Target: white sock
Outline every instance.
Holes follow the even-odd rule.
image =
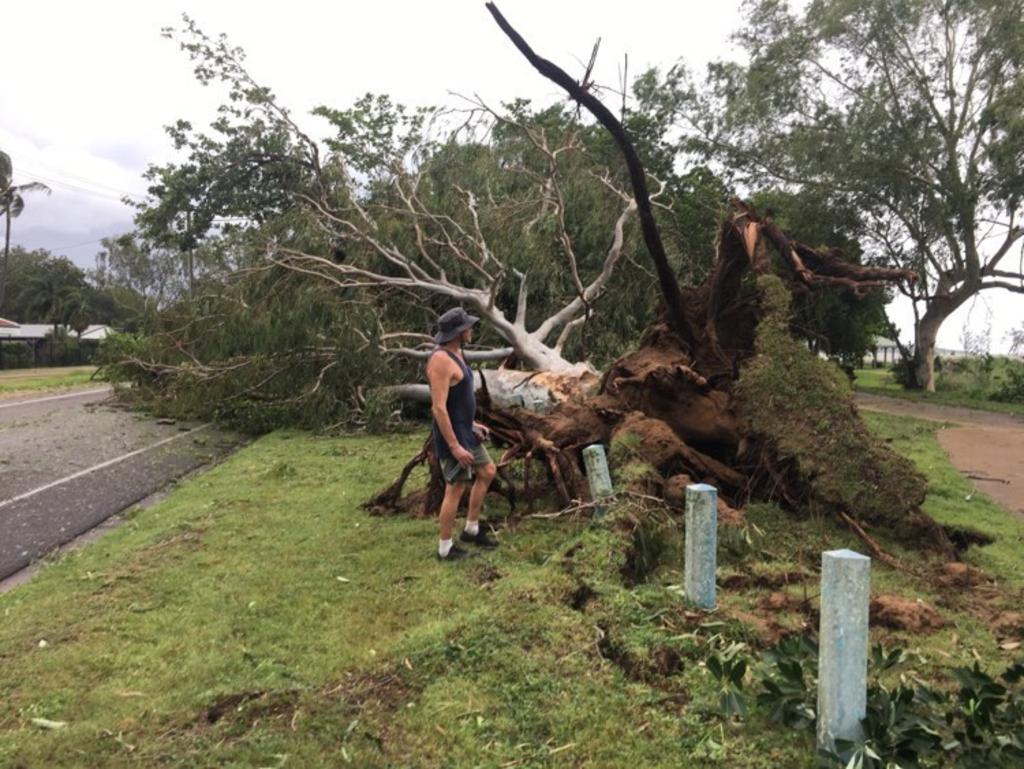
[[[479,531],[479,521],[471,521],[467,520],[465,527],[465,532],[473,536],[477,535]]]
[[[450,537],[449,539],[445,539],[439,540],[438,553],[440,557],[446,557],[449,553],[453,546],[453,541]]]

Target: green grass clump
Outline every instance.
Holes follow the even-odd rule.
[[[1024,520],[1007,511],[975,488],[972,483],[955,469],[934,434],[943,427],[942,423],[864,411],[863,418],[874,433],[891,445],[893,449],[910,459],[928,479],[928,493],[923,510],[942,525],[975,530],[993,539],[991,544],[970,547],[963,556],[966,561],[986,571],[1014,589],[1024,589]]]
[[[737,644],[763,648],[766,631],[806,632],[813,620],[820,550],[859,544],[829,516],[793,517],[770,503],[749,506],[747,519],[759,533],[748,547],[722,554],[718,612],[693,612],[680,597],[682,546],[678,521],[662,511],[619,502],[602,520],[525,518],[501,532],[498,551],[455,565],[435,561],[436,522],[405,517],[369,517],[358,505],[391,480],[420,443],[417,436],[327,438],[285,431],[265,436],[88,547],[50,563],[32,582],[0,597],[0,766],[37,767],[485,767],[813,767],[813,734],[782,729],[757,711],[738,724],[719,713],[719,689],[705,666],[710,654]],[[872,590],[918,597],[938,607],[950,624],[930,637],[873,629],[873,640],[902,643],[915,653],[915,675],[931,678],[939,669],[980,657],[995,664],[1008,659],[980,617],[1001,607],[944,589],[926,578],[877,566]],[[989,502],[971,503],[972,526],[1007,539],[966,554],[1007,588],[993,594],[1011,606],[1024,567],[1019,526],[1005,526]],[[871,415],[871,427],[938,477],[933,515],[959,521],[952,495],[959,493],[931,433],[892,417]],[[763,600],[783,590],[799,608],[764,610]],[[913,549],[893,543],[881,528],[874,533],[897,557],[915,562]],[[492,501],[487,515],[501,521],[508,511]],[[724,586],[732,578],[748,579],[748,586]],[[34,718],[65,724],[42,729]]]
[[[45,369],[19,370],[12,370],[0,373],[0,393],[9,393],[43,391],[51,391],[87,385],[95,381],[92,377],[96,370],[94,366],[67,369],[59,369],[53,372],[49,372]]]
[[[937,383],[937,392],[927,392],[920,390],[907,390],[897,382],[891,370],[884,368],[870,368],[855,370],[854,387],[859,391],[916,402],[973,409],[1024,416],[1024,403],[1016,402],[1000,402],[989,397],[993,388],[981,390],[964,382],[965,374],[940,371],[936,374]],[[998,372],[1005,375],[1005,367],[1010,364],[1004,363]]]
[[[809,488],[813,500],[871,522],[889,525],[908,542],[919,536],[910,514],[925,499],[925,481],[912,464],[886,447],[867,431],[853,407],[852,392],[841,371],[817,357],[789,334],[790,294],[779,278],[770,274],[757,279],[761,297],[761,319],[757,329],[755,357],[744,367],[735,389],[741,416],[753,433],[766,439],[782,461],[792,463],[801,482]]]

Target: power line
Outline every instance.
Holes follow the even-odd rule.
[[[91,195],[105,199],[119,202],[123,202],[123,197],[142,199],[143,196],[109,188],[115,194],[85,187],[66,180],[52,177],[45,175],[19,169],[19,173],[24,175],[34,180],[64,188],[67,190]]]
[[[75,249],[76,248],[100,242],[109,237],[117,237],[108,235],[109,236],[104,236],[91,240],[69,245],[65,245],[53,247],[48,250],[52,250],[55,252]]]
[[[65,182],[70,179],[69,183],[84,184],[117,194],[135,196],[131,193],[121,188],[112,186],[104,182],[101,182],[63,170],[57,171],[51,171],[47,170],[43,175],[58,179]],[[40,172],[33,171],[29,171],[30,174],[40,175]]]

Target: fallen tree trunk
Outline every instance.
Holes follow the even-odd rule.
[[[901,542],[955,556],[944,530],[920,510],[926,491],[925,480],[912,465],[871,435],[857,413],[850,387],[840,372],[792,337],[789,326],[791,295],[835,285],[862,295],[873,288],[913,277],[911,273],[848,263],[837,251],[817,251],[793,239],[738,199],[733,217],[723,223],[714,268],[702,285],[682,288],[658,272],[665,301],[663,315],[649,327],[638,348],[616,361],[604,374],[595,392],[568,389],[546,414],[497,400],[484,386],[479,415],[505,449],[499,465],[521,460],[541,463],[560,503],[569,506],[589,497],[580,459],[581,448],[594,443],[608,444],[615,460],[639,462],[651,471],[643,474],[644,492],[663,492],[682,478],[715,485],[726,504],[737,509],[753,499],[774,500],[795,511],[817,509],[833,513],[847,525],[852,521],[865,537],[871,529],[886,530]],[[647,242],[656,267],[665,260],[656,227],[648,234],[646,187],[633,171],[639,162],[621,125],[598,101],[553,64],[537,56],[490,3],[488,8],[530,62],[592,111],[620,142],[629,165]],[[367,504],[376,512],[410,509],[393,486]],[[438,496],[440,477],[433,477],[427,497]],[[433,514],[433,509],[417,506],[422,514]]]
[[[481,368],[473,374],[476,392],[486,391],[492,407],[504,409],[519,407],[538,413],[547,413],[559,404],[572,397],[578,397],[596,389],[599,381],[599,376],[588,368],[579,369],[568,373],[558,373],[547,371],[526,371],[499,368],[486,370]],[[384,388],[384,392],[404,401],[427,404],[431,402],[429,388],[426,384],[404,384]]]

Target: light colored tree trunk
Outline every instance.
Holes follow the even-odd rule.
[[[581,395],[585,395],[597,386],[600,378],[590,370],[580,370],[564,373],[522,371],[509,369],[488,369],[482,371],[492,404],[500,409],[517,407],[540,413],[545,413],[562,401]],[[405,384],[386,388],[387,392],[402,400],[427,404],[431,403],[429,387],[425,384]],[[479,372],[474,372],[475,386],[479,394],[482,390]]]
[[[926,391],[935,392],[934,369],[934,358],[937,334],[939,323],[925,325],[923,321],[917,328],[916,333],[914,360],[914,376],[917,386]]]
[[[923,316],[919,318],[915,331],[915,346],[913,362],[915,383],[920,388],[928,392],[935,392],[934,364],[937,335],[942,324],[956,309],[977,292],[964,285],[954,294],[934,297]]]

